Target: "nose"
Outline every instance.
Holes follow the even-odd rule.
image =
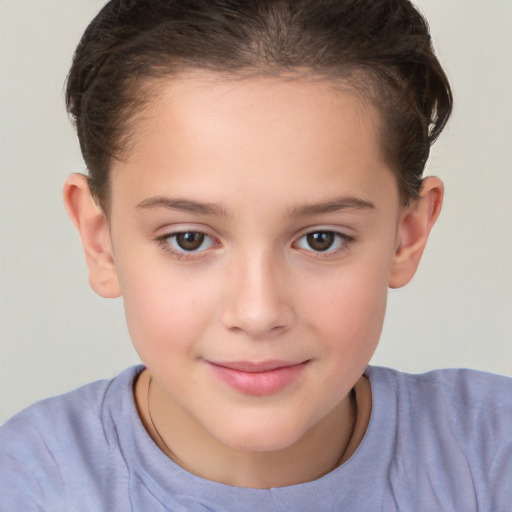
[[[222,318],[224,325],[228,330],[244,334],[254,339],[265,339],[279,334],[291,328],[295,321],[295,316],[292,297],[287,296],[286,271],[272,257],[263,255],[253,256],[243,259],[241,263],[233,265],[227,285],[227,296],[222,313]]]

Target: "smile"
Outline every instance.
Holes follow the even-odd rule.
[[[276,393],[289,385],[297,379],[310,361],[309,360],[298,363],[286,361],[268,361],[257,363],[243,361],[237,362],[207,362],[217,377],[232,388],[242,393],[262,396]]]

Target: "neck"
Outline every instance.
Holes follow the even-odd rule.
[[[350,458],[364,436],[369,417],[369,385],[365,378],[361,379],[350,393],[325,417],[296,442],[281,450],[269,452],[244,452],[235,450],[214,439],[199,425],[168,400],[163,391],[146,370],[138,379],[135,389],[135,398],[142,421],[152,439],[162,451],[184,469],[199,477],[233,486],[256,488],[283,487],[314,480],[326,474]]]

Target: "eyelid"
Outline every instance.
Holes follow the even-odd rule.
[[[162,234],[155,237],[155,242],[166,252],[180,260],[199,259],[207,255],[208,251],[213,248],[220,246],[220,243],[217,236],[212,235],[210,231],[203,226],[191,225],[178,225],[174,226],[166,226],[166,228],[162,228]],[[175,248],[169,243],[169,239],[185,233],[195,233],[203,235],[211,241],[211,246],[204,249],[200,249],[191,251],[181,250]]]
[[[305,253],[308,253],[308,256],[320,259],[326,259],[338,256],[349,249],[350,245],[354,242],[355,236],[338,227],[337,228],[328,226],[316,226],[302,230],[294,240],[292,246]],[[342,240],[339,246],[333,250],[328,249],[324,251],[315,251],[313,248],[309,249],[297,247],[296,246],[299,241],[311,234],[315,234],[316,233],[331,233],[337,236]]]
[[[154,238],[155,242],[166,252],[180,260],[197,259],[207,256],[210,250],[222,246],[218,236],[211,234],[211,230],[202,225],[176,225],[174,226],[167,226],[161,229],[162,233]],[[346,232],[353,231],[348,228],[344,228],[321,225],[322,226],[311,226],[300,231],[294,239],[291,245],[294,248],[309,254],[309,256],[318,259],[326,259],[335,257],[348,250],[349,246],[354,242],[355,236]],[[336,235],[340,240],[340,245],[333,250],[327,249],[324,251],[316,251],[312,248],[310,249],[297,247],[298,241],[311,234],[317,233],[326,232]],[[175,249],[169,244],[168,239],[186,233],[199,233],[210,239],[211,245],[204,249],[188,251]]]

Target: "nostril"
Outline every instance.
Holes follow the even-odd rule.
[[[246,318],[244,319],[239,317],[237,318],[231,318],[232,321],[224,322],[227,329],[233,333],[238,334],[242,334],[254,339],[264,339],[277,336],[288,330],[293,322],[289,321],[283,322],[283,318],[278,319],[279,322],[274,321],[277,319],[265,319]]]

